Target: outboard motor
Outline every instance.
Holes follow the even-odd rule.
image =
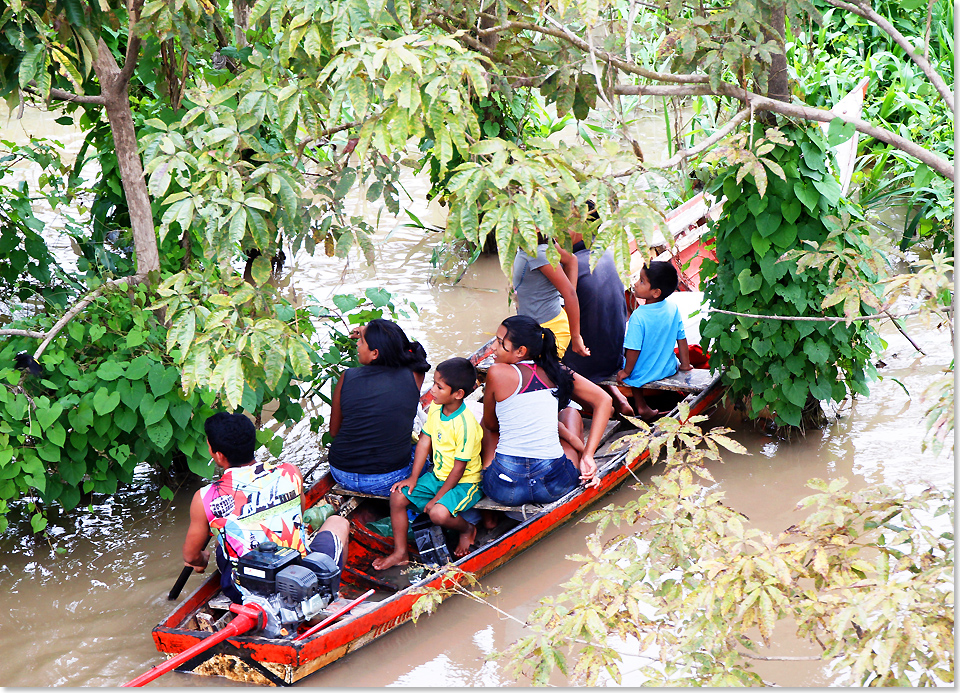
[[[332,603],[339,595],[338,589],[341,571],[333,558],[326,554],[318,552],[312,552],[302,559],[301,563],[312,571],[317,577],[321,591]]]
[[[241,557],[238,562],[239,582],[244,604],[255,603],[263,608],[267,617],[263,632],[265,636],[273,638],[295,635],[297,624],[314,618],[339,596],[335,588],[339,581],[340,569],[332,558],[323,553],[313,552],[304,558],[294,549],[278,547],[274,542],[263,542],[257,548]]]
[[[285,547],[279,547],[274,541],[261,542],[257,549],[248,552],[241,557],[238,562],[238,581],[240,586],[255,594],[265,597],[269,597],[277,592],[276,585],[277,575],[284,569],[299,562],[300,554],[296,549]]]

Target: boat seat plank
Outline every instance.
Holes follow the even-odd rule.
[[[331,494],[353,497],[379,499],[385,501],[389,501],[389,497],[350,490],[345,488],[337,483],[331,490]],[[500,510],[519,510],[519,507],[501,505],[489,498],[485,497],[472,507],[479,509]]]
[[[708,388],[712,383],[714,378],[709,369],[695,368],[689,371],[680,371],[669,377],[645,384],[642,389],[678,391],[689,394],[699,394]],[[601,383],[605,385],[617,386],[616,380],[608,380]],[[629,386],[618,386],[623,390],[630,390]]]
[[[481,510],[492,510],[508,512],[519,512],[528,515],[541,513],[546,506],[538,504],[526,504],[522,506],[510,506],[501,504],[488,497],[484,497],[472,507]],[[330,493],[342,496],[347,496],[361,498],[373,498],[388,501],[390,496],[376,495],[347,489],[339,484],[335,484],[331,489]],[[607,424],[601,437],[601,447],[619,428],[622,423],[616,420],[611,420]],[[595,457],[599,463],[602,456],[598,454]]]

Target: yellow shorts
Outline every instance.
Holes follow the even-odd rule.
[[[570,328],[568,318],[565,310],[561,310],[560,314],[547,322],[541,323],[541,327],[550,329],[555,335],[557,345],[558,357],[562,358],[571,340]]]

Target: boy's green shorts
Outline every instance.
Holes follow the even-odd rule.
[[[447,508],[453,516],[470,508],[478,502],[482,496],[479,483],[460,483],[448,491],[438,500],[439,504]],[[413,506],[422,512],[427,504],[434,498],[444,483],[431,471],[422,474],[414,488],[403,487],[403,492]]]

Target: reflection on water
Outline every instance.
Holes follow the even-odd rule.
[[[6,594],[0,617],[0,683],[11,686],[117,686],[164,660],[153,647],[150,629],[172,609],[165,597],[181,569],[180,548],[188,521],[190,497],[197,486],[181,489],[169,504],[156,494],[163,481],[154,471],[140,467],[136,485],[111,497],[94,495],[90,508],[52,519],[48,540],[30,535],[28,518],[14,514],[10,530],[0,537],[0,593]],[[929,482],[941,487],[953,487],[952,460],[919,451],[922,437],[920,394],[953,357],[947,337],[913,321],[906,327],[930,355],[920,358],[894,328],[882,329],[889,346],[884,356],[883,380],[873,386],[871,395],[841,409],[838,419],[824,430],[784,442],[723,411],[713,416],[713,425],[731,425],[751,456],[724,453],[724,461],[712,470],[728,504],[746,514],[761,530],[778,531],[797,521],[794,505],[810,492],[804,485],[808,479],[846,477],[855,486],[878,482]],[[380,286],[419,305],[420,315],[400,321],[411,337],[422,340],[433,364],[453,355],[466,355],[487,338],[509,312],[503,276],[496,258],[481,258],[456,285],[431,283],[429,261],[436,236],[401,226],[386,214],[379,231],[390,239],[377,245],[377,265],[370,269],[357,255],[346,261],[300,253],[287,264],[297,289],[327,303],[334,294]],[[408,624],[300,682],[305,686],[512,686],[501,663],[486,658],[524,634],[521,626],[488,607],[459,597],[451,599],[417,625]],[[577,568],[564,556],[580,552],[591,525],[571,523],[484,579],[494,605],[523,622],[544,595],[557,593]],[[322,460],[316,439],[303,424],[288,433],[283,457],[310,471]],[[764,663],[764,678],[790,684],[823,685],[830,680],[810,663]],[[405,183],[415,199],[409,208],[427,223],[441,226],[443,210],[421,202],[428,185],[422,178]],[[175,673],[157,679],[157,686],[238,685]],[[635,497],[638,491],[626,486],[609,498],[620,505]],[[774,646],[790,656],[799,654],[785,632]],[[355,203],[372,223],[377,212],[358,197]],[[191,576],[185,594],[197,586],[201,578]],[[642,683],[628,674],[625,685]]]

